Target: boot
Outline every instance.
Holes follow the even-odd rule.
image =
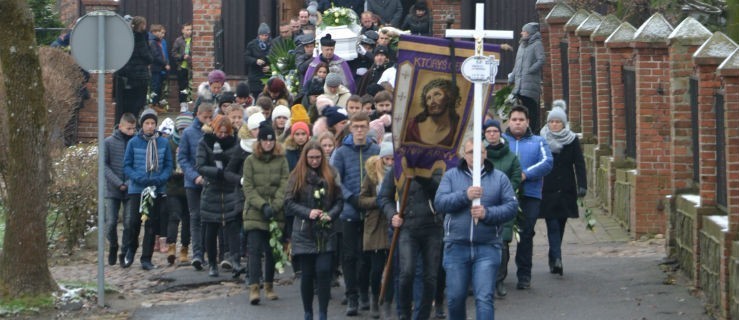
[[[496,288],[495,288],[497,296],[500,297],[505,297],[507,294],[507,288],[506,290],[504,283],[503,285],[503,281],[498,281],[496,284]]]
[[[168,253],[167,260],[170,266],[174,264],[176,257],[176,244],[172,243],[173,244],[168,244],[168,248],[167,253]]]
[[[356,296],[348,298],[348,303],[345,315],[348,316],[354,316],[358,315],[358,300]]]
[[[273,289],[273,283],[271,282],[265,282],[264,285],[265,293],[266,297],[270,300],[276,300],[279,298]]]
[[[394,319],[394,315],[392,305],[392,301],[384,301],[381,307],[382,319],[389,320]]]
[[[375,319],[379,319],[380,318],[380,314],[378,302],[376,297],[372,296],[371,298],[370,305],[370,313],[371,317]]]
[[[212,277],[217,277],[219,276],[218,267],[217,265],[213,264],[211,264],[209,270],[209,276]]]
[[[188,248],[187,246],[183,246],[180,248],[179,255],[179,259],[180,263],[187,263],[189,262],[188,255]]]
[[[364,311],[369,310],[370,310],[370,299],[368,294],[366,293],[360,293],[359,298],[359,309]]]
[[[160,237],[158,238],[159,242],[159,247],[160,253],[166,253],[168,252],[167,239],[166,237]]]
[[[109,265],[111,265],[111,266],[116,264],[118,255],[118,246],[110,246],[109,250],[108,261]]]
[[[259,284],[251,284],[253,285],[249,285],[250,292],[249,294],[249,298],[251,305],[255,305],[259,304],[260,300],[260,293]]]

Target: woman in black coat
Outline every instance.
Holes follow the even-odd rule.
[[[566,106],[563,100],[558,100],[553,103],[553,107],[547,118],[547,125],[541,129],[541,136],[545,138],[549,144],[553,157],[553,168],[544,179],[540,216],[546,220],[549,245],[549,264],[551,273],[563,275],[561,248],[562,241],[567,218],[579,218],[577,198],[586,196],[587,188],[586,172],[583,153],[577,136],[569,130],[565,110]]]
[[[137,16],[132,19],[131,24],[134,37],[134,46],[132,54],[129,60],[116,74],[116,106],[115,123],[119,123],[119,119],[123,113],[131,113],[137,116],[146,104],[146,96],[149,85],[150,77],[149,65],[154,61],[148,44],[147,23],[145,17]]]
[[[289,177],[285,198],[285,204],[286,212],[290,212],[295,215],[292,232],[292,253],[298,257],[302,272],[300,290],[306,319],[313,319],[313,310],[312,306],[314,291],[313,286],[315,281],[318,287],[319,311],[319,319],[326,319],[329,298],[332,269],[332,257],[337,245],[333,224],[339,217],[343,206],[340,181],[337,171],[329,165],[324,154],[319,142],[309,141],[304,147],[297,165]]]
[[[204,135],[198,146],[196,168],[205,180],[200,208],[201,220],[205,225],[205,239],[210,269],[209,276],[218,277],[217,243],[218,235],[222,229],[229,248],[233,249],[230,255],[230,263],[236,270],[240,270],[240,243],[239,239],[242,222],[241,211],[236,209],[243,200],[237,179],[226,173],[230,157],[241,150],[234,134],[232,124],[226,116],[218,115],[210,124],[203,126]]]

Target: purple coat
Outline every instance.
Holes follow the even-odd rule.
[[[340,66],[342,73],[340,74],[342,77],[342,82],[352,93],[356,92],[356,88],[352,72],[347,62],[343,59],[336,55],[335,54],[330,62],[328,62],[329,68],[329,72],[335,72]],[[303,83],[309,83],[313,77],[317,66],[322,62],[326,62],[321,54],[313,59],[309,65],[304,77]]]

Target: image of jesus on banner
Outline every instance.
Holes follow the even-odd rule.
[[[402,35],[398,47],[398,60],[393,118],[393,137],[395,149],[395,177],[398,182],[403,174],[410,176],[431,177],[436,170],[444,171],[457,165],[459,148],[464,136],[470,132],[473,95],[472,84],[460,75],[460,67],[463,60],[474,54],[473,43],[466,41],[454,41],[455,60],[450,57],[450,48],[448,39]],[[486,54],[499,54],[499,45],[485,44]],[[489,98],[492,87],[486,85],[484,97]],[[452,77],[452,67],[456,68],[456,77]]]

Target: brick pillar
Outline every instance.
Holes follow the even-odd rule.
[[[711,37],[711,32],[696,20],[689,17],[680,23],[669,37],[670,81],[670,90],[669,94],[672,118],[671,128],[672,170],[672,177],[673,193],[677,194],[696,188],[693,177],[692,126],[691,122],[692,116],[690,101],[689,83],[693,68],[692,56],[698,47]]]
[[[570,125],[573,131],[578,132],[583,132],[582,127],[582,117],[580,96],[581,84],[580,80],[581,76],[581,64],[585,62],[581,60],[580,53],[580,38],[574,33],[582,22],[586,20],[589,14],[586,10],[580,9],[575,13],[565,25],[565,31],[568,42],[569,86],[568,109],[567,111]]]
[[[551,93],[552,99],[564,99],[563,95],[562,68],[562,63],[563,59],[568,57],[561,57],[560,48],[560,43],[564,40],[565,36],[564,24],[571,18],[575,11],[568,5],[564,3],[557,3],[551,10],[545,19],[548,29],[548,47],[550,50],[547,55],[549,64],[551,67]]]
[[[739,107],[734,103],[728,103],[725,107],[726,145],[726,154],[727,200],[727,212],[729,216],[729,231],[732,241],[737,239],[737,234],[739,234],[739,166],[735,165],[739,162]],[[718,69],[717,73],[722,79],[725,97],[725,101],[739,101],[739,53],[735,52],[723,62]]]
[[[220,20],[222,4],[221,0],[193,0],[193,41],[192,45],[193,81],[194,87],[207,80],[207,75],[215,66],[214,33],[214,26]]]
[[[549,1],[539,0],[536,4],[536,9],[539,17],[540,31],[545,52],[547,53],[547,59],[542,70],[542,102],[546,109],[548,109],[553,99],[552,96],[552,64],[550,63],[552,49],[551,48],[549,26],[546,21],[546,18],[556,3]]]
[[[454,22],[450,28],[461,28],[461,19],[462,17],[459,3],[455,1],[441,0],[431,0],[427,2],[432,11],[431,14],[434,23],[433,28],[433,35],[437,37],[443,37],[446,29],[446,19],[449,14],[454,15]]]
[[[87,88],[90,93],[91,98],[85,101],[83,108],[79,109],[78,120],[78,140],[82,142],[91,142],[96,141],[97,137],[98,102],[97,89],[97,83],[99,74],[92,74],[87,84]],[[114,126],[115,105],[113,97],[113,78],[111,73],[105,73],[105,96],[103,97],[106,106],[105,121],[106,135],[112,133]],[[118,11],[119,2],[111,0],[83,0],[81,4],[85,7],[85,12],[91,12],[101,10]]]
[[[637,104],[636,133],[636,163],[637,171],[635,189],[640,191],[635,193],[635,206],[632,210],[632,214],[635,219],[631,219],[632,228],[636,235],[649,234],[665,234],[666,227],[665,197],[672,193],[671,178],[671,146],[669,139],[671,132],[671,119],[668,94],[670,86],[669,58],[667,47],[667,38],[672,31],[672,26],[659,14],[655,14],[642,25],[634,36],[632,46],[635,51],[636,89]]]
[[[620,20],[613,15],[608,15],[602,21],[598,27],[593,32],[590,37],[593,47],[593,53],[596,59],[596,96],[595,107],[598,108],[597,117],[597,123],[598,125],[596,138],[599,145],[599,150],[608,155],[612,154],[611,146],[612,142],[611,107],[611,87],[610,68],[611,68],[608,49],[605,45],[605,41],[616,29],[621,24]]]
[[[625,159],[626,142],[624,86],[622,79],[622,70],[624,66],[633,66],[633,48],[629,45],[636,30],[629,22],[622,22],[606,40],[605,44],[608,49],[608,56],[610,67],[610,84],[612,130],[611,147],[613,158],[617,161]]]
[[[595,136],[594,120],[593,113],[595,106],[594,104],[593,93],[596,89],[593,77],[591,60],[594,56],[594,45],[590,38],[591,35],[600,24],[603,18],[598,13],[591,13],[588,17],[576,30],[575,35],[579,37],[580,47],[580,93],[582,128],[581,132],[588,138]]]
[[[714,107],[715,96],[721,85],[720,79],[716,75],[716,68],[739,46],[721,32],[717,32],[697,49],[693,56],[693,61],[696,66],[695,75],[698,79],[698,112],[699,130],[700,167],[699,172],[700,176],[699,191],[702,207],[711,207],[716,205],[717,175],[722,173],[717,172],[716,143],[716,111]],[[727,106],[732,104],[727,102]]]

